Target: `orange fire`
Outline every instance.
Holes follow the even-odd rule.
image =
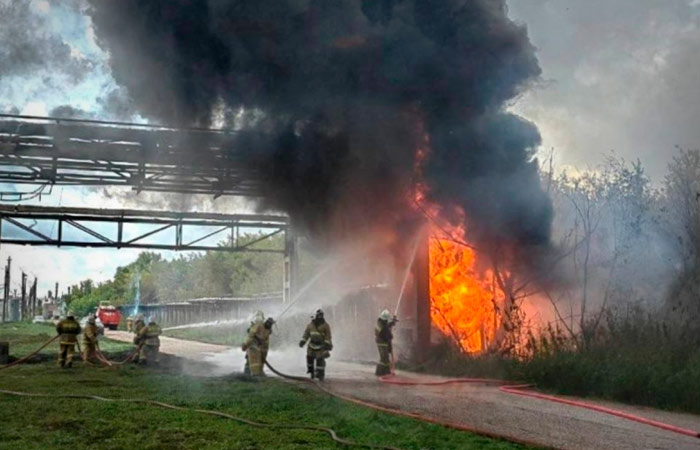
[[[414,169],[416,180],[413,187],[412,200],[415,209],[428,217],[431,222],[429,252],[430,276],[431,318],[433,324],[448,337],[458,344],[464,353],[481,353],[487,351],[494,342],[502,320],[498,312],[498,305],[503,304],[504,294],[498,286],[493,270],[481,271],[477,269],[477,256],[474,249],[460,241],[465,234],[463,227],[446,224],[437,225],[439,220],[438,207],[426,200],[427,187],[422,177],[424,164],[430,153],[430,141],[427,133],[422,133],[423,138],[415,153]],[[464,211],[458,209],[451,212],[461,219],[461,223],[466,223]]]
[[[480,274],[476,267],[476,253],[473,249],[456,241],[457,234],[452,235],[451,230],[444,231],[433,226],[429,247],[430,275],[431,318],[434,325],[461,347],[464,353],[480,353],[486,351],[494,340],[500,321],[496,306],[502,298],[502,294],[494,278],[493,272],[489,270]]]

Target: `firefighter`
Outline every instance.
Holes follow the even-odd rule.
[[[269,337],[272,332],[271,329],[274,321],[271,317],[263,321],[264,317],[261,311],[256,314],[256,321],[249,329],[248,336],[242,347],[243,351],[246,351],[248,366],[250,375],[255,376],[264,376],[264,366],[269,347]]]
[[[94,315],[90,315],[88,318],[87,324],[83,332],[83,357],[84,361],[88,361],[95,356],[96,352],[98,336],[98,328],[96,325],[96,320]]]
[[[126,324],[127,332],[132,332],[134,328],[134,319],[133,315],[131,315],[126,318]]]
[[[382,376],[391,373],[391,363],[390,358],[393,354],[393,344],[392,346],[393,336],[392,329],[396,324],[398,320],[395,316],[392,319],[390,312],[385,309],[379,316],[375,329],[375,342],[376,342],[379,354],[379,361],[376,367],[375,376]]]
[[[161,329],[159,325],[156,324],[155,320],[151,317],[148,321],[148,325],[144,326],[140,331],[138,337],[138,342],[140,346],[139,361],[140,364],[146,364],[150,361],[154,363],[158,363],[158,357],[160,342],[159,337],[161,333]]]
[[[244,372],[243,370],[244,375],[249,376],[251,375],[250,371],[250,367],[248,355],[247,351],[246,351],[245,355],[245,359]],[[250,334],[251,330],[255,325],[256,324],[255,319],[251,321],[249,326],[246,330],[246,336]]]
[[[76,321],[72,312],[68,312],[67,317],[59,322],[56,326],[57,333],[60,335],[59,342],[59,355],[58,362],[61,368],[67,367],[71,369],[75,350],[75,346],[78,341],[77,336],[81,333],[81,328],[78,322]]]
[[[142,314],[138,314],[133,324],[133,330],[134,334],[138,336],[139,335],[142,328],[145,327],[144,315]]]
[[[332,349],[331,328],[324,318],[324,314],[322,310],[318,309],[310,322],[305,329],[303,336],[298,345],[302,348],[308,340],[307,353],[307,371],[312,379],[316,377],[319,381],[323,381],[325,374],[325,359],[329,358]]]
[[[134,364],[139,362],[139,356],[141,351],[142,345],[139,338],[141,330],[146,326],[144,320],[144,314],[138,314],[133,324],[133,329],[134,337],[133,341],[136,346],[136,354],[133,360]]]

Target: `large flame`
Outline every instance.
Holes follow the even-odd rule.
[[[426,199],[427,185],[422,181],[423,166],[430,152],[429,136],[423,132],[423,140],[416,151],[414,170],[417,181],[413,188],[413,204],[431,221],[429,250],[430,276],[431,320],[434,325],[457,344],[464,353],[481,353],[487,351],[495,342],[502,320],[498,305],[503,303],[504,295],[497,282],[493,270],[479,271],[477,267],[477,255],[474,249],[460,240],[466,235],[463,226],[454,226],[439,220],[439,207]],[[460,217],[460,222],[466,224],[465,212],[459,208],[451,211],[453,216]]]
[[[500,317],[497,311],[497,306],[502,298],[502,293],[494,277],[493,271],[478,272],[476,265],[476,255],[475,250],[457,241],[450,231],[458,232],[461,230],[436,230],[434,225],[432,229],[429,250],[430,274],[431,317],[434,325],[461,347],[464,353],[479,353],[488,350],[495,338],[500,324]]]

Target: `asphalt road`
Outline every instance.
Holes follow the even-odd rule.
[[[500,392],[497,387],[477,384],[438,386],[398,386],[381,383],[373,376],[373,366],[338,361],[331,358],[328,362],[326,384],[335,392],[395,409],[421,414],[430,418],[463,424],[470,428],[516,440],[532,442],[540,446],[575,450],[594,449],[636,450],[641,449],[700,450],[700,439],[685,436],[609,415],[557,403]],[[242,371],[243,355],[241,349],[161,337],[161,352],[187,358],[193,363],[184,365],[185,372],[195,375],[215,376]],[[700,416],[662,411],[607,402],[584,400],[594,403],[689,429],[700,430]],[[268,359],[279,371],[303,376],[305,371],[304,350],[291,346],[286,352],[270,352]],[[117,340],[132,341],[129,333],[107,331],[107,337]],[[442,378],[405,373],[401,376],[430,381]],[[206,369],[196,362],[208,362]]]

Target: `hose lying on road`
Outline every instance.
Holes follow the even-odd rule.
[[[57,335],[47,341],[32,353],[18,360],[4,366],[0,366],[0,370],[6,369],[25,362],[37,354],[43,349],[53,342],[59,338],[59,335]]]
[[[356,447],[361,447],[373,449],[396,450],[401,450],[394,447],[359,443],[338,437],[337,433],[332,428],[321,426],[296,424],[276,423],[268,423],[258,422],[219,411],[182,407],[154,400],[136,398],[132,399],[115,399],[93,395],[79,394],[52,394],[20,392],[0,389],[0,394],[22,397],[47,398],[60,398],[94,400],[105,402],[126,403],[136,403],[149,405],[179,411],[187,411],[229,419],[240,423],[259,428],[294,430],[301,430],[324,433],[329,435],[336,442],[347,446]]]
[[[549,401],[587,409],[622,418],[676,433],[693,437],[700,438],[700,432],[649,419],[621,411],[585,402],[549,395],[539,393],[526,389],[533,386],[529,385],[511,385],[509,386],[501,386],[499,390],[506,393]]]
[[[460,378],[437,381],[416,381],[397,377],[394,375],[389,375],[379,378],[382,383],[406,386],[429,386],[470,383],[479,383],[500,384],[499,391],[514,395],[524,396],[586,409],[618,417],[691,437],[700,438],[700,432],[649,419],[640,416],[586,402],[550,395],[538,393],[527,389],[533,387],[533,385],[527,384],[510,384],[502,380],[471,378]]]
[[[508,441],[530,447],[535,447],[540,448],[541,444],[531,441],[516,438],[504,434],[500,434],[455,422],[437,419],[416,413],[388,407],[341,394],[331,390],[322,383],[305,377],[295,376],[283,373],[276,369],[266,361],[265,364],[271,371],[282,378],[310,384],[329,395],[347,402],[395,416],[409,418],[459,431],[468,432],[495,439]]]

